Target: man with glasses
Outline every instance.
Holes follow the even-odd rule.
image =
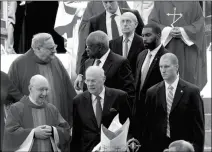
[[[89,59],[85,61],[85,65],[81,67],[80,72],[80,73],[75,81],[75,89],[78,90],[83,89],[83,81],[85,78],[85,72],[88,67],[94,65],[102,67],[104,70],[107,78],[105,81],[105,85],[108,87],[119,89],[124,91],[128,93],[129,99],[130,104],[132,109],[134,104],[135,92],[134,80],[131,68],[128,60],[125,58],[119,55],[112,52],[109,48],[109,39],[106,33],[105,33],[101,31],[97,31],[90,33],[86,41],[87,46],[86,50],[89,56]]]
[[[97,66],[89,66],[86,71],[86,77],[85,82],[87,85],[88,90],[80,94],[74,98],[73,103],[74,101],[73,112],[74,110],[73,119],[73,130],[71,146],[71,151],[76,152],[91,152],[92,150],[100,141],[101,124],[108,128],[112,121],[115,116],[119,113],[119,117],[120,123],[124,124],[124,123],[130,116],[130,106],[129,108],[127,93],[123,91],[116,89],[106,87],[104,84],[107,79],[104,74],[105,72],[101,67]]]
[[[20,91],[22,93],[29,96],[28,83],[31,77],[36,74],[40,74],[47,78],[51,89],[48,96],[49,102],[58,108],[61,114],[66,121],[71,125],[72,123],[72,117],[70,114],[72,111],[72,100],[76,93],[73,87],[69,76],[66,70],[60,61],[55,55],[57,46],[55,44],[51,35],[46,33],[40,33],[33,36],[32,42],[31,49],[27,52],[18,58],[12,63],[8,74],[10,78]]]

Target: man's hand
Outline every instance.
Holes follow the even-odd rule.
[[[83,76],[79,74],[76,79],[74,83],[74,88],[78,91],[82,90],[83,88]]]
[[[35,128],[35,137],[39,139],[45,139],[49,138],[52,134],[52,127],[47,125],[42,125],[44,126],[39,126]]]
[[[181,32],[179,27],[173,27],[170,33],[171,35],[172,36],[176,38],[180,38],[181,36]]]

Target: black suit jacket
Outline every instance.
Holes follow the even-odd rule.
[[[90,152],[100,141],[100,133],[101,129],[97,124],[96,117],[94,113],[92,104],[91,95],[88,91],[86,91],[81,94],[77,95],[73,100],[74,102],[73,111],[74,109],[73,124],[73,133],[71,145],[71,151],[76,152]],[[119,113],[119,118],[121,123],[123,124],[130,116],[130,109],[128,104],[127,95],[128,94],[123,91],[119,90],[105,87],[105,93],[103,111],[102,118],[102,122],[101,122],[107,129],[115,116]]]
[[[131,106],[133,109],[135,98],[135,86],[131,68],[128,60],[125,58],[112,52],[110,52],[103,66],[103,67],[105,74],[106,77],[105,86],[112,88],[120,89],[128,93],[129,98]],[[93,59],[88,59],[80,69],[80,74],[84,75],[85,77],[85,72],[88,67],[93,65],[95,60]]]
[[[135,33],[134,36],[127,58],[129,60],[131,67],[134,77],[135,77],[136,67],[136,61],[139,53],[144,50],[143,40],[140,36]],[[123,54],[122,49],[123,51],[123,36],[121,36],[116,39],[110,41],[109,46],[110,44],[110,48],[113,52],[122,56]]]
[[[141,90],[140,91],[141,75],[141,69],[142,67],[147,54],[148,54],[148,50],[145,50],[141,52],[138,56],[136,64],[136,74],[135,78],[136,92],[136,100],[135,105],[133,111],[134,114],[135,112],[134,122],[133,120],[134,134],[135,138],[141,139],[139,138],[141,137],[143,130],[144,119],[145,113],[145,105],[146,91],[152,86],[158,83],[159,82],[163,81],[163,79],[161,75],[159,65],[160,57],[164,54],[168,52],[169,51],[162,46],[161,46],[154,58],[149,68],[145,81]]]
[[[203,102],[200,96],[200,92],[198,88],[194,85],[181,79],[180,79],[175,93],[169,118],[170,126],[170,134],[171,142],[177,140],[184,140],[188,141],[193,144],[196,152],[203,152],[204,144],[204,115]],[[146,115],[145,129],[143,139],[144,149],[146,146],[145,152],[161,152],[165,149],[167,145],[165,143],[167,123],[167,113],[166,102],[165,85],[164,81],[163,81],[150,88],[147,92],[146,99],[147,110]]]
[[[169,51],[163,47],[163,44],[160,49],[159,49],[152,62],[150,66],[145,80],[143,86],[141,90],[140,91],[141,75],[141,70],[147,54],[148,54],[148,50],[145,50],[138,55],[136,66],[136,79],[135,77],[136,83],[136,95],[138,100],[145,100],[145,95],[147,90],[152,86],[163,80],[162,76],[161,75],[159,65],[160,57]]]
[[[100,30],[106,33],[107,35],[106,20],[106,11],[104,11],[104,12],[98,15],[91,18],[90,21],[90,26],[89,33],[99,30]],[[135,32],[139,35],[141,35],[144,24],[142,20],[138,11],[137,10],[133,10],[124,8],[120,8],[120,11],[122,15],[125,12],[130,12],[134,13],[137,18],[138,22],[138,25]],[[86,51],[85,50],[82,56],[81,62],[81,66],[85,61],[87,58],[88,60],[88,56]]]

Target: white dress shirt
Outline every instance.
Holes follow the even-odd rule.
[[[102,62],[99,64],[99,68],[100,66],[102,68],[110,52],[110,50],[108,50],[99,60]],[[95,61],[93,65],[97,65],[97,60],[99,59],[95,59]]]
[[[104,101],[105,93],[105,88],[103,85],[103,90],[102,91],[99,95],[100,98],[101,96],[101,101],[100,99],[102,110],[103,110]],[[91,98],[92,100],[92,104],[95,115],[96,117],[96,105],[97,101],[96,96],[92,94]]]
[[[134,36],[134,33],[129,37],[128,38],[128,43],[127,44],[128,46],[127,57],[129,52]],[[124,53],[124,46],[123,48],[125,41],[126,38],[123,34],[122,48],[122,56]]]
[[[166,98],[167,97],[169,89],[167,88],[171,85],[173,87],[172,94],[173,92],[173,96],[174,98],[175,94],[179,80],[179,75],[178,75],[175,81],[171,84],[169,84],[165,81],[166,94]]]
[[[109,38],[109,40],[112,40],[112,36],[111,21],[111,15],[114,15],[106,11],[106,24],[107,34]],[[118,29],[119,35],[120,37],[122,34],[122,33],[120,25],[120,19],[121,13],[119,7],[116,12],[113,14],[116,14],[115,19]]]
[[[143,73],[144,65],[146,65],[148,54],[151,53],[151,57],[149,66],[149,68],[152,62],[155,57],[155,56],[161,47],[162,45],[161,43],[158,47],[153,50],[152,51],[148,50],[148,53],[146,57],[142,66],[141,72]]]

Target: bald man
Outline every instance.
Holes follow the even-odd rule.
[[[49,84],[46,78],[41,75],[35,75],[30,79],[29,92],[30,92],[29,96],[23,98],[18,102],[14,104],[10,107],[6,121],[3,145],[3,151],[17,151],[15,150],[24,151],[32,151],[47,152],[45,151],[51,152],[60,150],[65,152],[65,145],[68,141],[70,136],[69,134],[70,128],[69,124],[64,120],[55,106],[48,101],[48,94],[50,89]]]
[[[195,152],[194,149],[193,145],[190,143],[184,140],[179,140],[172,142],[169,146],[169,148],[164,150],[164,152]]]
[[[178,73],[179,69],[179,65],[177,57],[171,53],[165,53],[161,58],[159,63],[160,71],[164,81],[161,82],[148,89],[146,96],[146,119],[143,140],[142,144],[145,152],[163,152],[163,150],[167,148],[170,143],[177,140],[185,140],[189,142],[194,146],[195,152],[203,152],[204,144],[204,115],[203,102],[200,96],[200,92],[198,87],[180,78]]]
[[[89,66],[86,71],[86,79],[85,81],[87,85],[88,90],[78,95],[74,99],[74,104],[73,111],[74,109],[73,120],[73,136],[71,144],[71,151],[76,152],[91,152],[94,147],[100,142],[100,137],[101,125],[102,123],[107,129],[115,116],[119,113],[120,123],[124,123],[127,118],[131,118],[130,107],[128,102],[127,93],[123,91],[106,87],[104,84],[107,77],[105,77],[104,71],[101,67],[97,66]]]
[[[115,53],[120,55],[128,59],[130,63],[131,68],[133,73],[134,78],[135,77],[136,67],[136,62],[138,54],[144,50],[143,40],[142,39],[139,35],[135,33],[136,28],[138,25],[138,20],[136,16],[131,12],[126,12],[122,14],[120,18],[120,25],[123,35],[113,40],[111,40],[109,46],[111,50]]]

